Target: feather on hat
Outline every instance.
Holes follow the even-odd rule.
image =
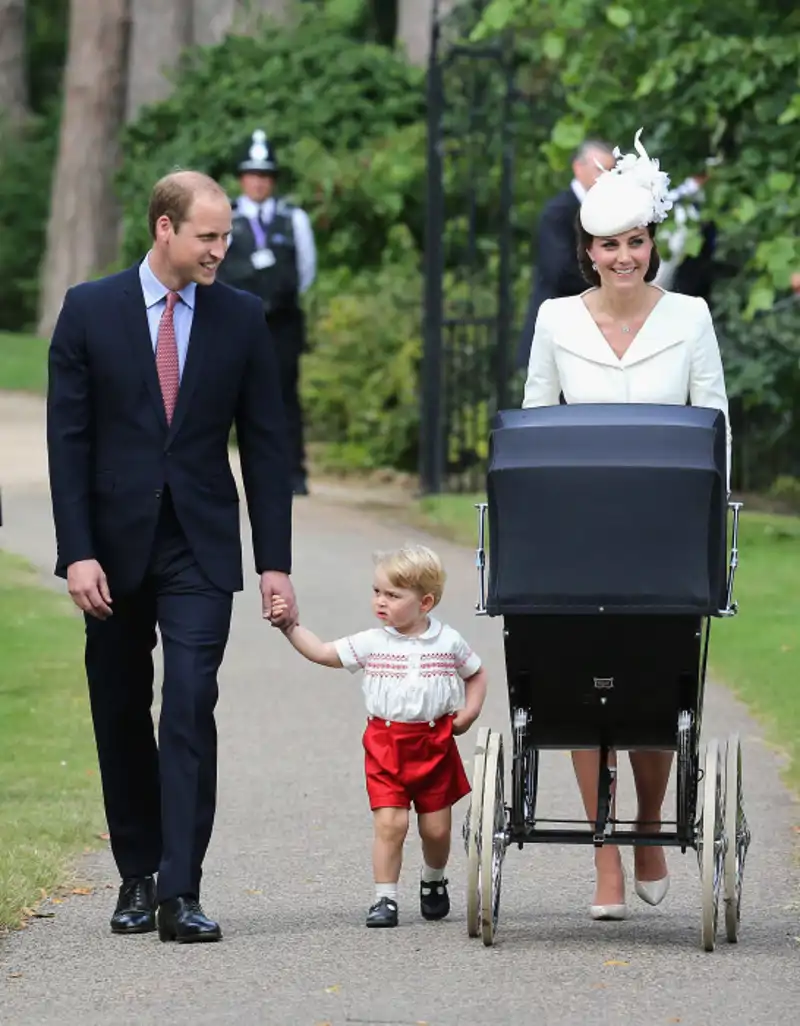
[[[580,210],[581,223],[586,232],[595,237],[612,237],[636,228],[663,221],[673,205],[669,195],[669,176],[661,170],[657,159],[650,158],[640,141],[641,127],[634,138],[635,153],[621,154],[619,146],[612,151],[617,163],[611,170],[604,170],[588,191]]]

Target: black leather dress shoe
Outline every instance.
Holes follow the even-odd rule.
[[[158,928],[160,940],[164,942],[175,941],[182,943],[217,941],[222,940],[222,933],[219,924],[206,917],[198,899],[189,896],[181,896],[176,898],[168,899],[160,903],[158,911]]]
[[[296,496],[306,496],[309,494],[309,490],[306,476],[303,474],[295,474],[292,481],[293,493]]]
[[[110,922],[112,932],[118,934],[138,934],[151,932],[156,929],[156,892],[154,878],[150,876],[125,879],[120,888],[118,901]]]

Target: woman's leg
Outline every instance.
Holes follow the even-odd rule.
[[[625,900],[622,865],[618,846],[605,845],[595,849],[596,889],[593,905],[612,905],[623,904]],[[599,750],[579,750],[572,753],[573,763],[588,821],[594,821],[597,813],[597,797],[599,770]],[[616,787],[616,783],[612,787],[612,817],[614,813]],[[616,754],[612,751],[609,755],[609,765],[616,766]]]
[[[637,821],[642,832],[660,833],[663,802],[670,775],[673,753],[668,751],[631,751],[630,758],[638,799]],[[667,868],[663,848],[651,846],[636,846],[635,851],[635,874],[637,880],[648,882],[661,879],[667,876]]]

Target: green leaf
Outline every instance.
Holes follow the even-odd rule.
[[[735,215],[738,221],[742,224],[746,224],[753,220],[758,215],[758,207],[752,197],[745,195],[741,199],[735,211]]]
[[[622,29],[628,27],[632,20],[632,15],[628,9],[617,5],[611,5],[606,10],[606,17],[609,22],[616,27]]]
[[[585,129],[582,124],[574,121],[566,120],[560,120],[553,129],[552,138],[553,142],[559,149],[566,150],[572,150],[579,146],[583,139],[585,134]]]
[[[773,305],[775,298],[775,293],[773,288],[762,278],[753,288],[750,293],[748,304],[744,313],[745,319],[750,320],[757,312],[769,310]]]
[[[768,176],[767,184],[770,190],[775,193],[784,193],[790,191],[795,181],[795,175],[788,172],[774,172]]]
[[[549,59],[555,61],[559,60],[563,56],[565,49],[565,41],[563,37],[552,32],[549,32],[544,35],[542,42],[542,48],[545,56]]]

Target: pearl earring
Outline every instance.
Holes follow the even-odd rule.
[[[597,271],[597,266],[596,262],[592,262],[591,266],[594,271]]]

